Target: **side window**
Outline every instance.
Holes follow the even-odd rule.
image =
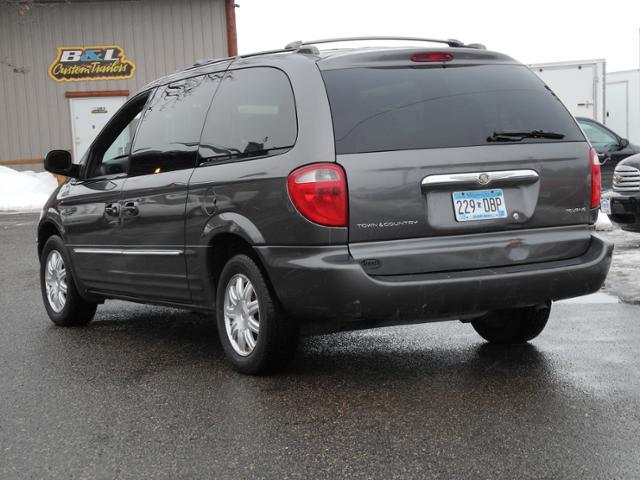
[[[122,131],[116,138],[114,142],[108,147],[103,157],[103,165],[106,164],[114,163],[127,158],[131,150],[131,144],[138,124],[141,116],[142,112],[139,112]]]
[[[618,139],[606,130],[590,122],[580,122],[580,125],[591,144],[595,147],[610,147],[618,144]]]
[[[218,162],[238,158],[245,158],[270,154],[292,147],[295,143],[297,135],[297,122],[294,98],[288,77],[280,70],[268,67],[255,67],[227,72],[213,101],[205,124],[200,142],[200,156],[202,162]]]
[[[176,82],[159,88],[150,100],[137,133],[131,154],[129,168],[129,176],[154,174],[194,167],[202,127],[219,79],[219,75],[206,75]]]
[[[129,101],[111,120],[97,138],[89,154],[89,164],[86,178],[126,173],[128,165],[128,159],[136,129],[149,94],[143,94]]]

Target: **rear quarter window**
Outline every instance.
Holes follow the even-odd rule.
[[[269,67],[254,67],[230,71],[226,73],[211,105],[200,140],[200,156],[203,162],[219,162],[271,154],[294,146],[297,136],[297,120],[293,92],[288,77],[280,70]]]
[[[322,71],[333,117],[336,152],[340,154],[382,151],[474,146],[487,144],[487,138],[494,132],[543,130],[561,133],[565,136],[561,141],[584,141],[584,137],[572,117],[561,103],[527,67],[519,65],[475,65],[471,66],[377,68],[354,68]],[[549,142],[549,139],[524,139],[522,143]]]

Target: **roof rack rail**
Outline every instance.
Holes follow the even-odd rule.
[[[304,54],[318,54],[319,51],[315,44],[356,41],[381,40],[422,42],[439,43],[458,48],[462,47],[480,49],[487,49],[484,45],[477,43],[467,44],[455,39],[450,39],[446,40],[425,38],[413,37],[377,36],[366,36],[362,37],[347,37],[323,39],[311,41],[295,41],[288,44],[282,49],[277,49],[238,55],[234,57],[228,57],[212,59],[204,59],[196,61],[192,66],[186,69],[191,69],[203,66],[239,58],[245,58],[280,53],[287,53],[296,52]]]
[[[222,62],[231,60],[236,57],[221,57],[223,58],[201,59],[197,60],[194,64],[189,67],[185,68],[185,70],[189,70],[195,68],[207,65],[211,65]],[[182,69],[177,70],[182,72]]]
[[[466,45],[461,41],[454,39],[446,39],[448,40],[426,38],[414,37],[379,36],[363,36],[361,37],[347,37],[323,39],[311,41],[295,41],[290,43],[285,46],[285,50],[294,50],[299,48],[302,46],[326,43],[346,42],[353,41],[384,40],[400,41],[423,42],[439,43],[448,45],[450,47],[463,47],[478,48],[479,44]]]
[[[239,58],[245,58],[257,56],[273,54],[280,53],[290,53],[293,51],[297,51],[300,49],[296,48],[286,48],[282,49],[277,49],[257,52],[239,55]],[[305,53],[307,52],[302,52]]]
[[[187,70],[213,64],[236,59],[245,58],[280,53],[289,53],[296,52],[306,54],[318,54],[319,50],[313,46],[307,46],[300,48],[289,48],[269,50],[237,55],[238,56],[230,57],[197,60],[193,65],[187,68]]]

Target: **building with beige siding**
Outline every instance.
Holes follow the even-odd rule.
[[[0,164],[20,169],[41,169],[42,160],[47,151],[56,148],[69,149],[78,161],[94,136],[123,102],[145,84],[159,77],[191,65],[198,60],[236,54],[234,3],[228,0],[122,0],[100,1],[60,0],[0,0]]]

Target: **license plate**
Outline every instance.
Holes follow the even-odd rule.
[[[460,222],[469,221],[476,221],[500,218],[506,218],[507,214],[506,205],[502,189],[494,189],[490,190],[479,190],[455,192],[452,193],[455,216],[456,220]]]
[[[601,199],[601,211],[606,214],[611,214],[611,203],[609,198],[603,197]]]

